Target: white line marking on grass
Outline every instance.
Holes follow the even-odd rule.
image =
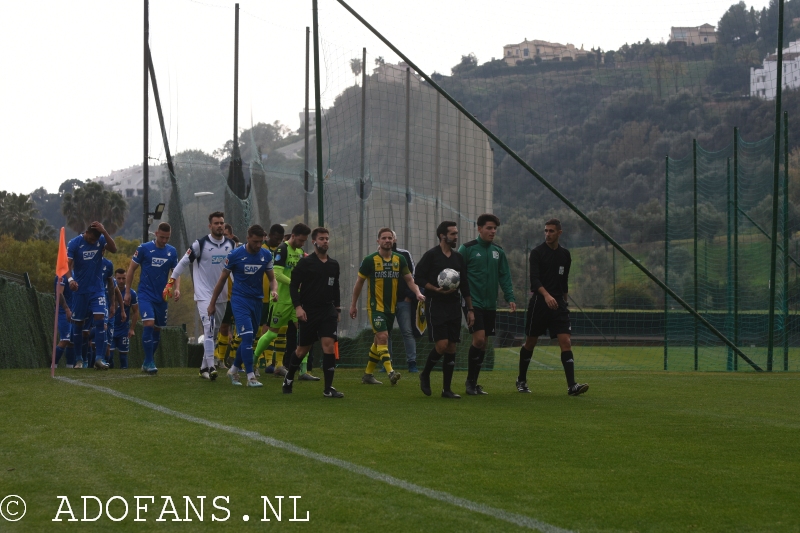
[[[237,435],[304,457],[335,466],[352,473],[359,474],[420,495],[456,506],[466,510],[479,513],[523,527],[538,530],[544,533],[571,533],[570,530],[560,528],[529,517],[467,500],[442,491],[426,488],[354,463],[331,457],[251,431],[210,421],[167,408],[163,406],[125,394],[109,388],[64,377],[55,377],[63,382],[93,389],[173,417]]]

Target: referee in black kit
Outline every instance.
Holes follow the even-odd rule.
[[[425,395],[431,396],[430,374],[437,362],[443,357],[443,388],[441,397],[459,400],[460,396],[450,389],[454,371],[457,345],[460,341],[462,309],[461,309],[461,296],[466,304],[468,326],[472,326],[475,319],[469,289],[466,260],[457,252],[458,231],[456,222],[444,221],[436,229],[439,245],[426,252],[420,260],[415,269],[415,283],[425,290],[426,302],[426,316],[430,340],[435,343],[434,349],[429,353],[424,369],[420,374],[420,388]],[[438,275],[447,267],[460,273],[460,284],[458,289],[443,290],[438,284]]]
[[[332,387],[335,368],[335,344],[340,313],[340,301],[339,282],[340,268],[338,262],[327,255],[329,244],[329,230],[319,226],[310,233],[315,252],[300,259],[292,271],[290,293],[298,321],[298,334],[297,347],[290,359],[290,366],[283,383],[282,390],[284,394],[291,394],[294,378],[302,360],[309,351],[314,342],[321,340],[323,355],[322,367],[324,376],[324,396],[330,398],[343,398],[344,394]]]
[[[532,294],[527,312],[526,339],[520,350],[519,375],[515,384],[519,393],[530,393],[527,383],[527,372],[538,337],[549,331],[551,340],[557,338],[561,351],[561,359],[564,369],[568,386],[568,395],[577,396],[586,392],[589,388],[588,384],[576,383],[574,377],[574,362],[571,347],[571,325],[567,306],[568,288],[568,279],[571,263],[571,256],[568,250],[559,244],[562,228],[560,221],[554,218],[545,222],[545,242],[533,249],[530,254],[530,280]]]

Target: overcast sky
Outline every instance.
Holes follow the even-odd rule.
[[[0,44],[3,82],[0,103],[0,146],[3,162],[0,189],[27,194],[42,185],[53,193],[64,180],[93,178],[142,162],[143,143],[142,94],[143,0],[44,0],[1,3],[0,14]],[[349,4],[427,72],[448,73],[464,54],[474,52],[481,63],[502,55],[502,46],[529,38],[568,43],[589,48],[615,49],[627,42],[667,40],[670,27],[715,24],[734,0],[617,0],[601,2],[582,0],[541,1],[537,0],[349,0]],[[232,136],[234,0],[150,0],[150,41],[172,152],[197,148],[211,153]],[[304,97],[305,27],[312,25],[311,0],[240,0],[240,127],[249,127],[250,122],[282,122],[296,130]],[[346,59],[359,56],[362,45],[367,47],[370,58],[380,55],[394,63],[398,59],[365,30],[334,0],[320,0],[320,35],[325,49],[325,106],[341,88],[354,81]],[[150,157],[164,159],[151,88]],[[760,11],[769,1],[757,0],[754,7]]]

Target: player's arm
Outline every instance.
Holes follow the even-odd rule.
[[[425,301],[425,297],[420,291],[418,285],[414,281],[414,279],[410,272],[402,276],[409,288],[415,295],[418,301]]]
[[[564,299],[565,303],[568,303],[568,282],[569,274],[571,266],[571,255],[567,251],[567,258],[568,256],[567,264],[565,268],[565,272],[563,276],[562,285],[561,289],[562,289]]]
[[[516,311],[516,306],[512,280],[510,272],[510,269],[507,257],[504,252],[500,249],[499,274],[499,281],[505,300],[509,303],[512,312]]]
[[[341,320],[341,308],[340,293],[339,274],[340,276],[339,268],[337,262],[337,270],[335,275],[333,287],[334,295],[334,305],[337,311],[337,320]]]
[[[115,309],[116,313],[116,305],[120,306],[119,307],[121,319],[124,322],[127,318],[124,307],[124,299],[118,286],[114,284],[114,290],[113,295],[114,293]]]
[[[308,260],[301,259],[294,268],[292,273],[291,282],[289,286],[289,291],[292,304],[295,308],[295,313],[299,321],[306,321],[307,317],[302,305],[300,297],[300,289],[303,278],[305,274],[305,264]]]
[[[114,282],[113,276],[106,279],[106,293],[111,295],[111,301],[105,303],[108,308],[109,318],[115,317],[116,312],[116,305],[111,305],[117,303],[116,294],[118,290]]]
[[[72,257],[68,257],[68,265],[69,271],[67,280],[70,288],[73,292],[78,290],[79,284],[73,279],[74,265],[74,261]]]
[[[126,292],[124,296],[124,305],[130,305],[131,294],[131,290],[134,276],[135,272],[139,265],[135,258],[136,257],[132,258],[126,273]]]
[[[357,302],[359,298],[366,279],[360,271],[358,274],[357,280],[354,286],[350,309],[350,317],[354,320],[357,316]]]
[[[543,297],[547,306],[552,309],[558,309],[558,303],[543,286],[540,280],[540,258],[535,249],[531,251],[530,258],[530,276],[531,290],[543,296]]]
[[[95,229],[99,231],[105,239],[105,249],[112,253],[117,253],[117,248],[115,242],[103,225],[103,224],[98,221],[95,221],[90,224],[90,227]]]
[[[267,270],[266,275],[269,281],[269,285],[271,294],[272,301],[278,301],[278,296],[277,292],[278,288],[276,276],[273,270]]]
[[[470,328],[474,322],[474,311],[470,292],[470,288],[468,276],[468,270],[466,261],[461,255],[462,259],[459,272],[460,276],[460,282],[457,290],[459,290],[467,308],[467,324]]]
[[[65,310],[66,317],[68,321],[71,321],[72,317],[72,315],[71,310],[67,304],[63,291],[59,296],[59,304],[61,308]]]
[[[210,302],[207,310],[208,312],[208,316],[213,316],[215,312],[216,308],[216,302],[224,287],[229,278],[231,271],[224,267],[214,288]]]

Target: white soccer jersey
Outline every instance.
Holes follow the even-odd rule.
[[[194,301],[210,301],[215,286],[222,272],[227,255],[234,249],[235,245],[233,241],[224,237],[218,241],[214,240],[210,234],[200,239],[196,240],[180,261],[172,274],[172,278],[177,278],[194,260],[196,264],[193,273],[194,295]],[[218,302],[227,302],[227,285],[218,297]]]

